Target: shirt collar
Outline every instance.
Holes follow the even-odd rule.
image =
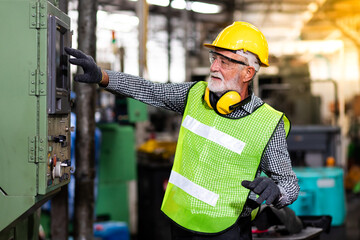
[[[250,97],[251,97],[250,101],[249,101],[241,107],[243,110],[250,114],[256,109],[260,106],[261,106],[263,102],[262,101],[259,97],[255,96],[253,92]]]
[[[227,117],[236,119],[253,113],[255,110],[263,104],[263,102],[260,98],[256,96],[253,93],[249,96],[250,100],[248,101],[240,107],[239,107],[234,111],[230,113]]]

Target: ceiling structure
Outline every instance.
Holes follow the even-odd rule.
[[[262,31],[269,41],[292,41],[298,39],[300,34],[301,29],[304,24],[307,15],[309,11],[309,6],[315,2],[315,0],[236,0],[236,6],[235,19],[239,19],[250,22],[256,26]]]
[[[149,4],[149,14],[157,14],[162,15],[168,18],[178,18],[180,23],[186,22],[197,23],[197,28],[186,29],[189,32],[195,32],[198,34],[188,34],[187,38],[192,38],[193,46],[186,48],[191,56],[199,56],[200,62],[207,58],[207,52],[202,50],[202,44],[213,40],[221,29],[235,21],[246,21],[251,23],[260,29],[267,39],[269,46],[269,51],[270,55],[275,57],[286,56],[301,56],[305,60],[309,59],[318,54],[330,54],[339,53],[345,44],[355,44],[358,48],[360,54],[360,0],[190,0],[185,0],[188,2],[199,1],[207,3],[218,4],[222,7],[222,12],[215,14],[203,14],[195,12]],[[99,9],[109,12],[130,11],[136,12],[140,4],[134,0],[98,0],[99,5]],[[172,31],[167,23],[165,31]],[[170,3],[177,0],[168,0]],[[142,19],[140,15],[138,19]]]
[[[350,40],[357,45],[360,46],[360,0],[328,0],[315,11],[311,19],[305,25],[302,30],[302,37],[305,39],[326,39],[337,38],[341,35],[346,38]]]
[[[335,31],[340,31],[355,40],[359,34],[360,30],[360,0],[200,0],[209,3],[221,4],[223,11],[217,14],[205,14],[191,13],[191,19],[211,23],[216,23],[220,25],[227,24],[233,20],[241,20],[250,22],[259,28],[270,41],[280,41],[278,40],[290,41],[304,39],[319,40],[331,38],[331,34]],[[126,0],[98,0],[99,4],[103,10],[108,11],[136,11],[137,2]],[[149,5],[150,14],[154,13],[167,15],[171,10],[171,16],[181,16],[181,10],[153,5]]]

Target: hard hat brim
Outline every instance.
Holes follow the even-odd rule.
[[[212,44],[208,43],[204,43],[203,46],[207,48],[213,49],[216,47]]]

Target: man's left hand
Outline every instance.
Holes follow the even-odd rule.
[[[256,200],[256,201],[259,205],[266,200],[266,204],[269,205],[275,202],[279,197],[281,193],[279,188],[273,180],[267,177],[259,177],[257,178],[256,178],[252,181],[248,181],[246,180],[242,181],[242,186],[253,191],[255,193],[259,195],[259,196]]]

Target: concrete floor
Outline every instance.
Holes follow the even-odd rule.
[[[346,193],[346,217],[343,225],[339,226],[332,226],[329,233],[321,233],[320,240],[360,240],[360,194]],[[296,238],[290,239],[302,239],[304,238]],[[284,237],[280,238],[284,240]]]
[[[351,193],[347,193],[346,196],[347,203],[346,204],[347,213],[344,225],[337,227],[332,227],[330,233],[327,234],[323,233],[320,238],[322,240],[360,240],[360,194],[355,195]]]
[[[347,199],[347,205],[346,230],[346,240],[360,240],[360,194],[354,194],[350,193],[346,195]]]
[[[354,195],[356,194],[348,193],[347,192],[346,197],[347,204],[346,202],[347,217],[346,215],[345,223],[341,226],[336,227],[332,227],[330,233],[322,233],[320,236],[320,240],[360,240],[360,194]],[[132,236],[131,240],[142,239],[154,239],[158,240],[165,239],[169,239],[169,237],[164,233],[166,228],[163,226],[161,226],[163,237],[153,237],[155,238],[149,237],[148,233],[146,238],[140,238],[137,236]],[[166,221],[164,216],[164,222]],[[158,223],[162,221],[157,221]]]

